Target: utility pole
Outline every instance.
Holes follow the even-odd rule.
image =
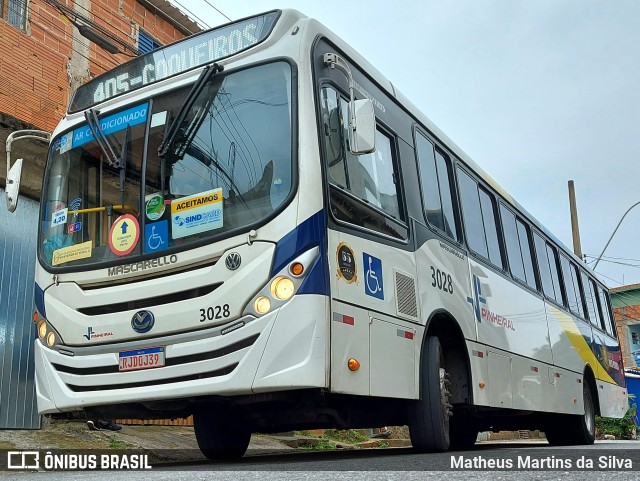
[[[574,184],[573,180],[569,180],[568,183],[570,210],[572,232],[573,242],[573,248],[575,255],[581,259],[583,258],[581,248],[580,236],[575,194]]]

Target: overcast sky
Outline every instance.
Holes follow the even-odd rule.
[[[367,58],[462,149],[500,183],[526,209],[570,248],[572,243],[567,183],[571,178],[575,184],[583,254],[593,264],[626,211],[640,199],[640,27],[640,0],[597,1],[593,0],[421,0],[386,2],[375,0],[280,0],[276,2],[260,0],[171,0],[189,16],[210,27],[228,22],[214,7],[233,20],[275,8],[294,8],[322,22]],[[626,216],[596,269],[609,287],[640,283],[640,205]]]

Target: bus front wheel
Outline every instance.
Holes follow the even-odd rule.
[[[204,409],[193,414],[195,435],[199,447],[204,456],[212,460],[234,459],[242,457],[245,453],[249,445],[251,434],[248,430],[243,428],[237,421],[236,417],[228,413],[212,408],[212,412]]]
[[[445,451],[450,447],[450,430],[449,419],[451,415],[450,394],[448,389],[450,386],[449,375],[446,371],[444,361],[444,354],[439,339],[431,335],[426,339],[420,367],[420,376],[419,399],[412,402],[409,412],[409,423],[410,436],[414,450],[418,452]]]

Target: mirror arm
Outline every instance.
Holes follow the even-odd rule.
[[[7,177],[11,167],[10,163],[11,149],[12,142],[15,140],[27,139],[32,138],[30,139],[40,140],[49,143],[51,138],[51,134],[45,131],[28,129],[26,130],[20,130],[13,132],[9,134],[6,140],[7,170]]]
[[[325,65],[332,69],[338,69],[344,74],[348,81],[349,95],[350,99],[349,104],[349,124],[350,132],[354,130],[353,120],[355,117],[355,112],[354,103],[355,99],[354,92],[354,83],[351,71],[349,65],[342,57],[335,53],[325,53],[323,59]]]

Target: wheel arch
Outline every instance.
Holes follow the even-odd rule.
[[[594,405],[596,415],[601,415],[600,404],[600,400],[598,394],[597,385],[595,375],[590,365],[588,364],[584,367],[583,380],[584,384],[589,387]]]
[[[442,346],[445,365],[450,375],[452,384],[451,388],[452,402],[456,404],[473,404],[472,376],[469,356],[464,336],[457,320],[450,312],[440,309],[432,313],[427,322],[420,355],[424,357],[426,341],[431,335],[438,338]]]

